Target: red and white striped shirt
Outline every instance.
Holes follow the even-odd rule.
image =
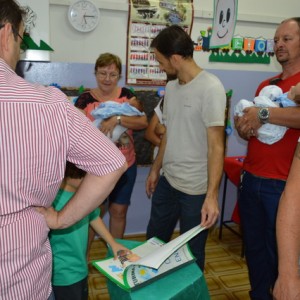
[[[110,140],[103,135],[99,130],[92,126],[91,122],[69,102],[64,94],[54,87],[45,87],[29,83],[15,74],[4,61],[0,58],[0,300],[23,300],[46,300],[51,293],[51,278],[52,256],[48,238],[48,228],[43,217],[35,211],[34,206],[42,206],[49,207],[54,199],[64,175],[65,165],[67,159],[88,172],[99,176],[107,174],[121,167],[125,162],[125,158]]]

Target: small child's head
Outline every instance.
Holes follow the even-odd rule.
[[[80,179],[81,179],[86,175],[86,171],[82,170],[78,168],[72,163],[68,161],[67,161],[66,165],[65,174],[65,178]]]

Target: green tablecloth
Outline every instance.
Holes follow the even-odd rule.
[[[166,300],[170,299],[175,300],[209,300],[210,298],[205,279],[202,272],[199,268],[196,263],[192,263],[162,277],[148,285],[131,292],[127,292],[119,287],[113,282],[107,278],[107,285],[111,300]],[[141,244],[140,242],[125,240],[117,240],[122,244],[131,249]],[[112,254],[109,250],[108,256],[112,256]]]

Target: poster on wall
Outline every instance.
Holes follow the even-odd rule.
[[[49,45],[49,38],[50,34],[49,25],[49,0],[38,1],[34,0],[19,0],[19,2],[22,7],[26,12],[26,18],[24,19],[25,27],[24,40],[26,44],[26,51],[21,54],[21,60],[34,61],[50,61],[50,51],[54,51]]]
[[[157,86],[162,86],[166,84],[166,76],[165,72],[161,71],[153,53],[150,48],[151,42],[156,35],[167,26],[176,24],[182,27],[189,34],[191,33],[193,21],[193,0],[129,0],[128,34],[127,35],[127,59],[126,84],[130,85]]]

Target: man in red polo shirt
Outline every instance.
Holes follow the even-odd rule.
[[[239,200],[239,204],[245,249],[251,287],[250,295],[252,299],[272,299],[271,292],[278,274],[278,261],[275,228],[278,204],[284,188],[300,133],[300,123],[300,107],[278,108],[256,108],[252,107],[244,110],[244,116],[235,119],[235,126],[240,136],[248,141],[248,152],[244,164],[244,171]],[[256,96],[264,86],[271,84],[276,84],[285,92],[289,91],[291,87],[300,82],[300,18],[292,18],[283,21],[277,28],[274,39],[274,48],[277,60],[282,65],[282,73],[261,83],[256,92]],[[289,127],[283,138],[279,141],[271,145],[260,142],[255,136],[259,127],[264,123],[269,123]]]

